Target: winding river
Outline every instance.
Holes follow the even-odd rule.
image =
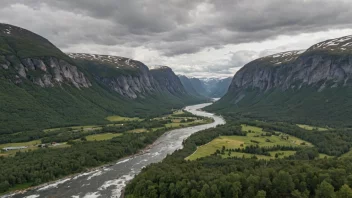
[[[213,123],[168,131],[163,135],[152,145],[142,153],[128,158],[125,158],[112,165],[103,167],[90,172],[83,173],[45,185],[35,189],[30,190],[21,194],[7,195],[3,197],[11,197],[16,198],[20,197],[31,198],[104,198],[108,197],[115,198],[120,198],[123,190],[127,182],[133,179],[142,169],[150,164],[162,161],[167,155],[173,153],[176,149],[181,149],[183,140],[190,136],[192,134],[202,130],[215,127],[221,124],[225,124],[225,120],[222,118],[213,114],[202,111],[200,109],[211,104],[209,103],[187,106],[185,110],[195,115],[213,118],[214,122]]]

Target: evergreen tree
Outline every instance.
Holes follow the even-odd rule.
[[[334,187],[329,183],[325,180],[320,184],[319,184],[315,192],[315,197],[318,198],[335,198],[335,196]]]
[[[262,190],[258,191],[256,196],[254,197],[257,198],[266,198],[266,191]]]
[[[352,189],[346,184],[344,184],[336,194],[336,197],[339,198],[352,198]]]

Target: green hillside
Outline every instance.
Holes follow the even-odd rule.
[[[350,126],[349,121],[352,116],[352,112],[351,108],[352,104],[352,90],[349,88],[342,88],[328,89],[321,92],[317,92],[312,88],[307,87],[299,91],[289,91],[283,92],[279,90],[272,90],[265,93],[261,93],[255,90],[247,90],[245,96],[240,101],[236,103],[236,97],[230,94],[230,93],[206,110],[215,111],[223,115],[234,116],[239,115],[259,119],[282,121],[297,123],[304,123],[322,126],[329,125],[338,126]]]
[[[111,115],[148,117],[170,112],[172,108],[182,108],[187,104],[199,102],[198,98],[176,97],[164,92],[156,92],[147,96],[134,99],[127,98],[112,90],[94,77],[95,74],[118,75],[133,75],[135,70],[127,68],[120,68],[118,73],[112,73],[110,67],[100,67],[96,64],[73,60],[44,38],[31,32],[15,26],[0,24],[0,134],[5,134],[30,131],[63,126],[106,123],[105,117]]]

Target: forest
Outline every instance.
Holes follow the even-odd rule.
[[[349,129],[333,129],[326,131],[308,131],[288,123],[275,123],[236,119],[229,119],[228,123],[215,129],[209,129],[194,134],[184,142],[184,148],[167,157],[163,162],[151,165],[143,170],[127,187],[125,193],[125,197],[248,197],[293,197],[298,198],[319,197],[352,197],[352,170],[352,157],[337,157],[349,151],[352,134]],[[244,135],[240,124],[245,121],[249,124],[264,127],[266,131],[278,131],[297,136],[302,139],[313,143],[315,147],[305,148],[276,147],[282,149],[297,150],[294,155],[282,159],[266,160],[260,160],[255,157],[251,158],[232,157],[226,158],[216,154],[190,161],[185,159],[195,151],[197,147],[206,144],[218,136],[229,135]],[[237,150],[241,152],[262,154],[272,149],[260,149],[254,146]],[[336,157],[326,158],[318,158],[319,152],[328,154]]]
[[[46,182],[61,178],[70,174],[82,172],[90,168],[98,166],[114,161],[123,157],[137,153],[141,149],[154,142],[163,133],[168,129],[161,129],[157,131],[148,133],[127,133],[122,136],[116,137],[110,140],[104,141],[80,141],[71,145],[71,147],[56,149],[57,148],[40,149],[29,152],[17,152],[14,157],[6,157],[0,156],[0,193],[10,190],[18,185],[34,186]]]

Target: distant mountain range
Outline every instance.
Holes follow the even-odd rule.
[[[124,57],[104,55],[71,53],[66,55],[46,39],[34,33],[19,27],[0,23],[0,133],[12,133],[35,129],[106,122],[105,117],[109,115],[134,116],[146,116],[166,113],[173,108],[180,108],[188,104],[198,103],[207,100],[202,96],[197,96],[187,93],[181,82],[171,69],[166,66],[151,70],[141,62]]]
[[[216,78],[202,78],[188,77],[183,75],[179,75],[179,77],[182,83],[185,88],[189,93],[193,93],[196,95],[204,96],[210,98],[220,98],[225,95],[231,83],[232,79],[232,77],[222,79]]]
[[[352,116],[352,36],[346,36],[339,38],[333,39],[318,43],[306,50],[284,52],[260,58],[253,61],[247,64],[236,73],[231,84],[228,92],[224,97],[208,109],[222,113],[235,114],[240,114],[251,117],[293,122],[326,124],[339,126],[340,125],[348,125]]]

